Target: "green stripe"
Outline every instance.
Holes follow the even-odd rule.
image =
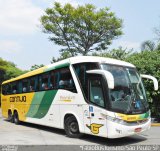
[[[34,96],[32,101],[28,112],[26,116],[29,117],[33,117],[38,111],[40,105],[45,93],[45,91],[41,92],[35,92]]]
[[[37,113],[32,117],[35,118],[43,118],[47,113],[52,103],[57,92],[57,90],[49,90],[51,91],[46,91],[44,95],[38,110]]]
[[[45,69],[44,68],[44,72],[45,72],[57,69],[67,67],[71,64],[67,63],[63,63],[65,64],[62,64],[55,66]]]
[[[145,113],[140,115],[140,119],[148,118],[149,116],[149,112]]]

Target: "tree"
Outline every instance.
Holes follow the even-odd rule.
[[[0,77],[0,84],[5,80],[7,80],[11,78],[13,78],[19,75],[20,75],[26,71],[23,71],[18,68],[17,68],[15,64],[11,62],[3,60],[4,59],[0,58],[0,74],[1,72]]]
[[[113,49],[109,52],[111,57],[117,59],[123,60],[127,58],[127,57],[133,53],[133,49],[129,50],[125,49],[127,48],[123,49],[122,47],[117,48],[119,49]]]
[[[159,27],[155,27],[154,30],[154,32],[157,36],[157,40],[160,41],[160,25]]]
[[[42,67],[45,66],[43,64],[39,65],[34,64],[36,65],[31,66],[30,70],[32,71]]]
[[[141,51],[154,51],[156,49],[156,45],[153,41],[149,40],[145,41],[141,44]]]
[[[98,53],[94,53],[91,55],[96,56],[107,57],[117,59],[123,60],[130,56],[132,53],[133,55],[133,49],[129,50],[128,51],[125,47],[125,49],[120,46],[119,48],[110,50],[110,51],[104,53],[96,54]]]
[[[51,63],[54,63],[58,61],[66,59],[70,57],[72,57],[70,53],[66,51],[67,52],[62,52],[60,55],[60,57],[56,59],[57,58],[53,57]]]
[[[156,50],[152,51],[143,51],[139,53],[135,53],[133,54],[129,57],[124,60],[134,64],[136,66],[140,73],[152,75],[157,78],[159,83],[160,83],[160,50]],[[154,100],[152,102],[152,116],[154,116],[160,119],[160,102],[159,104],[160,96],[160,85],[158,91],[154,91],[153,88],[153,82],[150,80],[145,80],[145,85],[147,92],[148,97],[150,100]]]
[[[25,72],[27,71],[23,71],[18,68],[17,68],[15,64],[11,62],[3,60],[4,59],[0,58],[0,86],[2,83],[2,82],[11,78],[13,78],[22,74]],[[1,86],[0,87],[0,92],[1,90]],[[1,101],[0,104],[1,106]]]
[[[60,5],[60,3],[55,2],[53,8],[48,8],[45,10],[45,14],[41,18],[41,22],[44,34],[45,33],[47,33],[51,35],[48,39],[56,44],[63,46],[64,48],[59,51],[64,52],[69,52],[71,56],[74,56],[78,54],[86,55],[90,52],[93,51],[106,50],[108,46],[109,45],[110,45],[113,39],[115,39],[121,35],[122,35],[121,26],[122,28],[122,20],[116,17],[114,13],[109,10],[109,8],[103,8],[98,10],[94,5],[88,4],[84,6],[73,7],[71,4],[67,4],[63,6]]]

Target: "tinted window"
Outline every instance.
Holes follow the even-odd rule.
[[[65,89],[73,92],[77,92],[75,86],[71,73],[69,69],[70,68],[65,68],[56,70],[46,73],[42,74],[32,77],[24,79],[14,82],[7,84],[2,86],[2,93],[5,94],[10,94],[25,93],[37,91],[42,91],[52,89]]]
[[[17,94],[18,92],[18,82],[15,82],[11,84],[12,88],[12,94]]]
[[[36,91],[36,77],[31,77],[30,79],[29,86],[29,90],[30,92],[35,91]]]
[[[47,73],[40,75],[39,78],[39,90],[48,90],[49,88],[49,74],[48,73],[46,74]]]
[[[56,88],[56,82],[55,75],[55,71],[52,71],[50,75],[50,89],[52,89]]]
[[[91,79],[90,82],[90,102],[91,102],[99,106],[104,107],[105,106],[103,93],[101,80],[97,78],[95,79]]]
[[[7,94],[7,85],[2,85],[2,94],[5,95]]]
[[[22,92],[24,93],[29,92],[29,80],[27,79],[23,79],[22,82]]]
[[[12,90],[11,84],[7,84],[7,94],[11,94]]]
[[[88,77],[86,71],[88,70],[99,69],[98,63],[79,63],[81,64],[77,64],[73,65],[74,69],[75,69],[76,73],[81,85],[86,97],[88,98],[88,86],[87,81]]]
[[[69,69],[70,68],[62,68],[64,69],[57,70],[55,73],[55,77],[56,87],[58,87],[58,89],[63,89],[68,90],[73,92],[77,92],[75,86],[71,73]]]

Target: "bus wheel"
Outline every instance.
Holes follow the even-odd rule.
[[[8,121],[13,122],[13,118],[11,110],[9,110],[8,113]]]
[[[14,113],[14,123],[17,125],[20,123],[18,113],[16,110]]]
[[[65,131],[68,137],[74,138],[78,138],[81,137],[82,134],[79,132],[79,126],[77,121],[75,117],[73,116],[69,116],[65,121],[65,126],[64,124],[65,130]]]

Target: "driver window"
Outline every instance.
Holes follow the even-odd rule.
[[[90,102],[91,102],[99,106],[104,107],[105,107],[104,98],[103,93],[102,84],[100,79],[91,79],[90,82]]]

